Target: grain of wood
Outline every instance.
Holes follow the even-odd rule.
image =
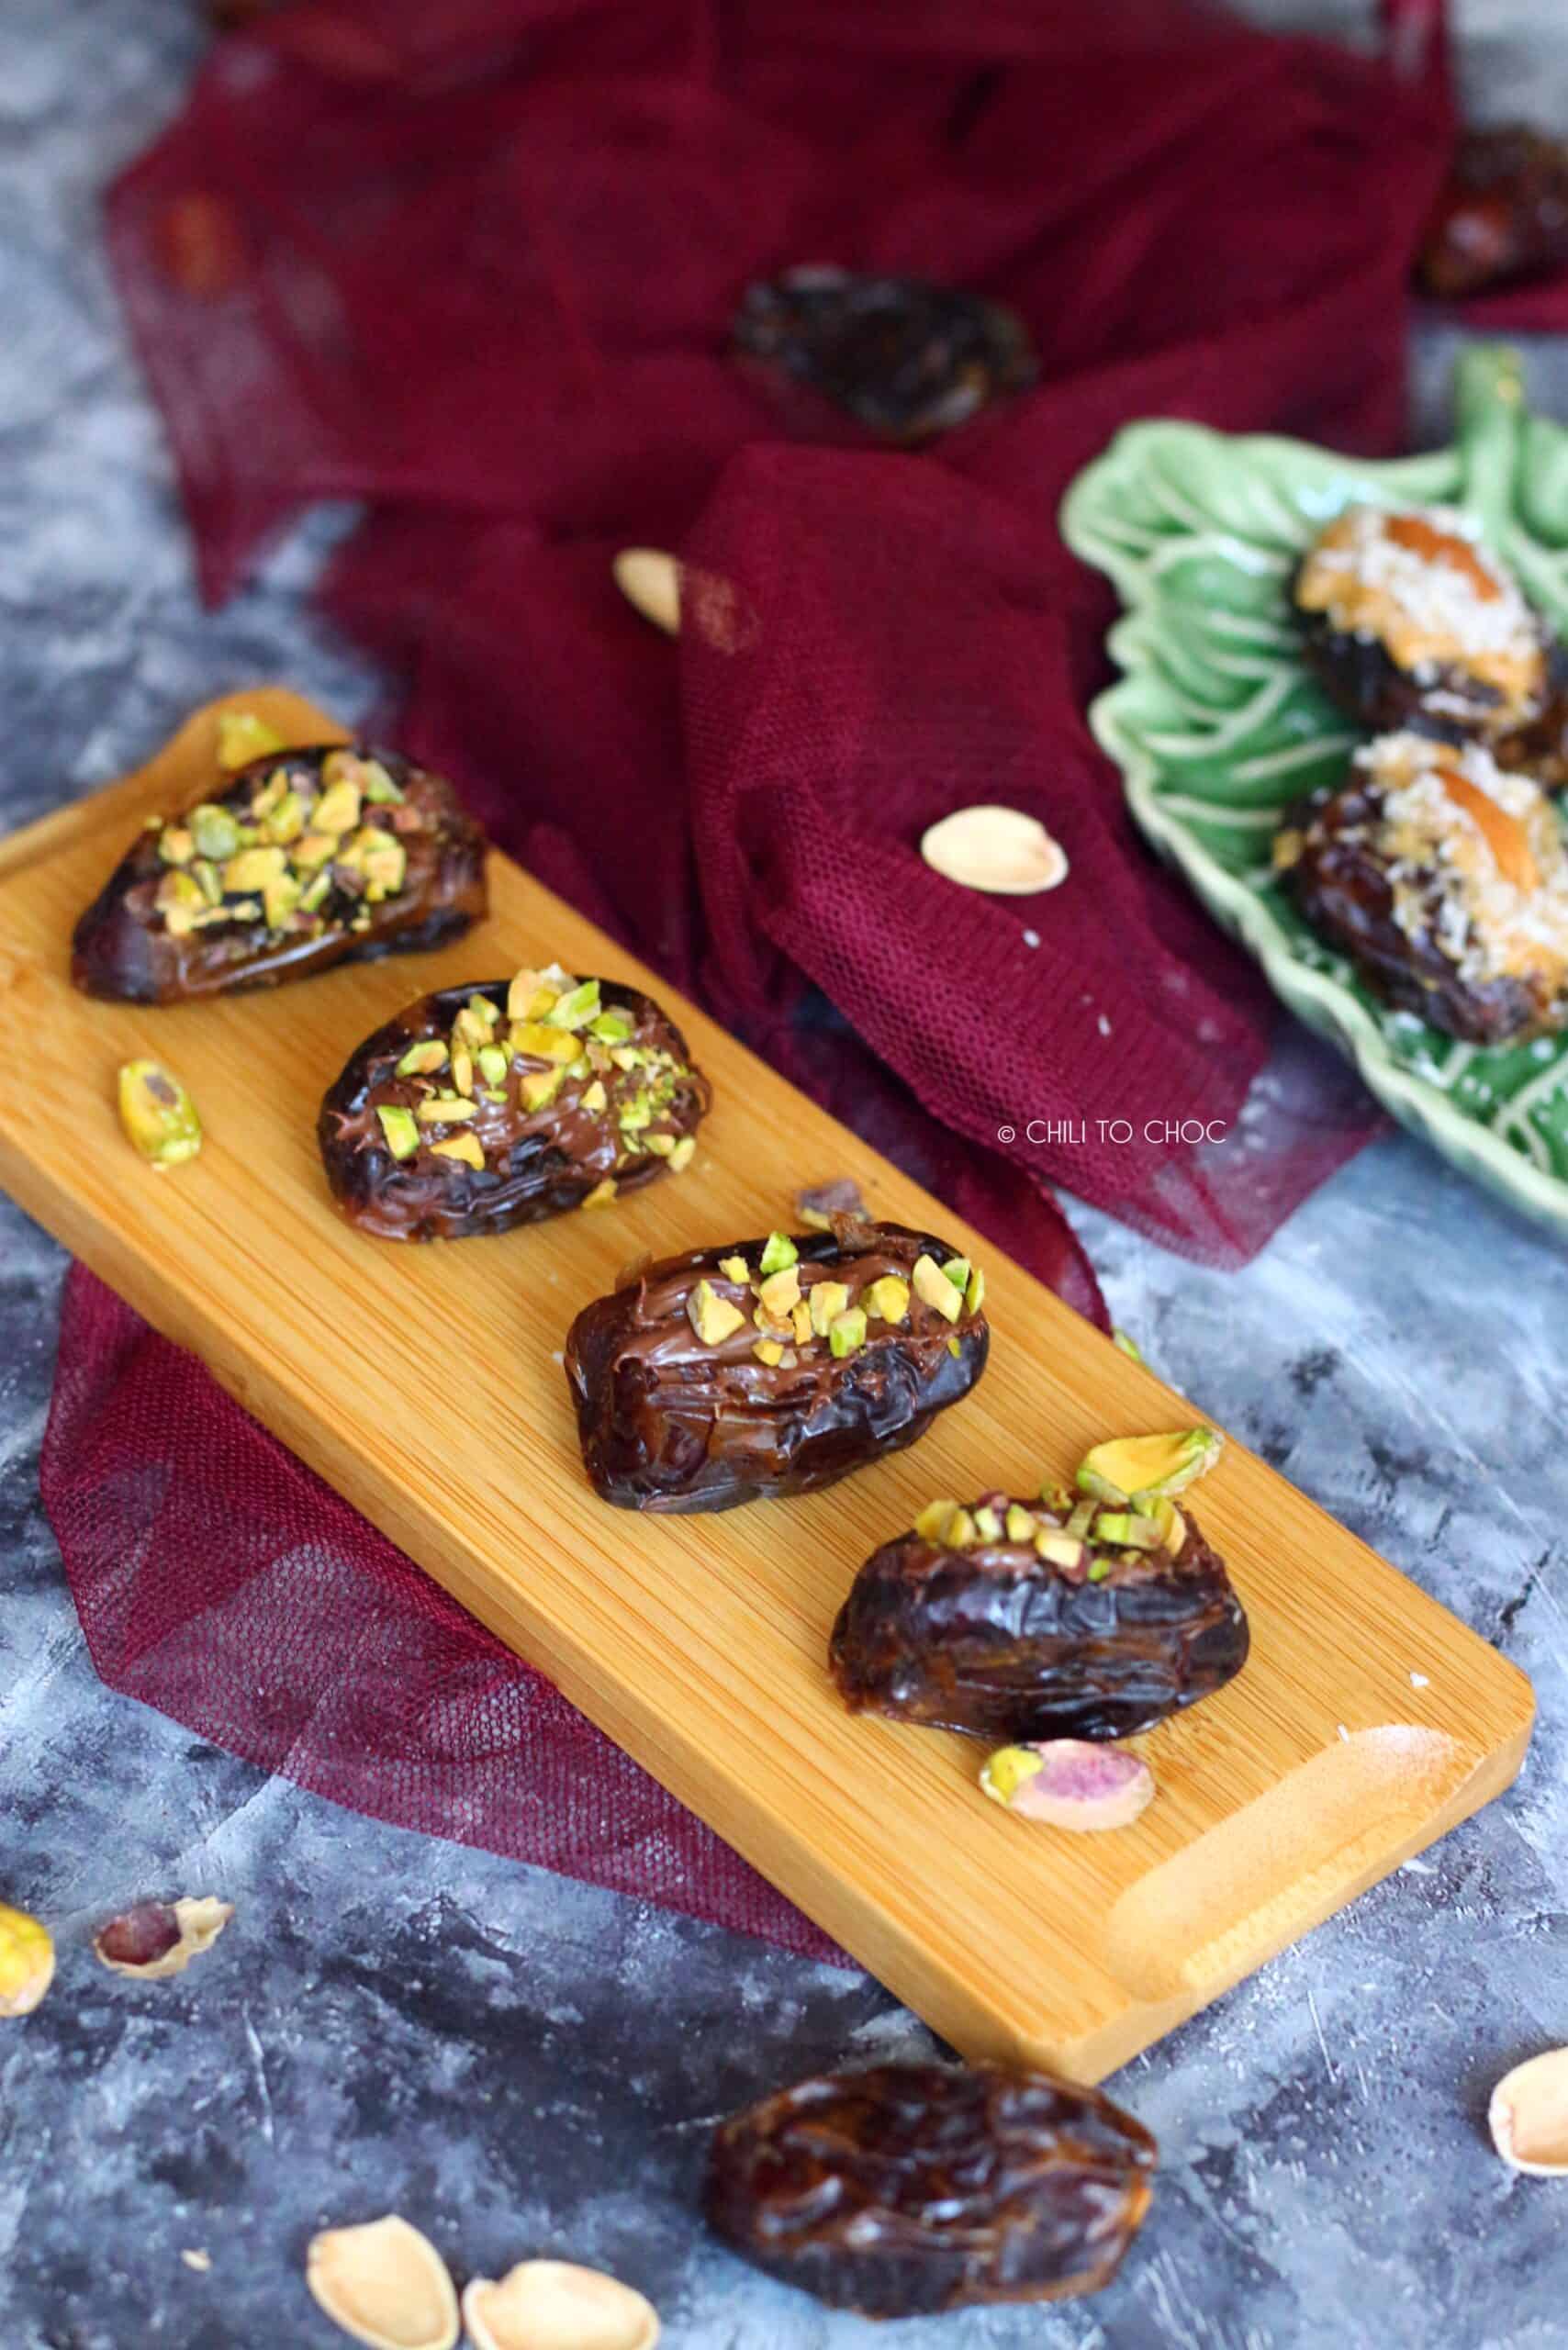
[[[141,774],[0,845],[0,979],[14,1024],[52,1074],[48,1116],[23,1088],[0,1097],[0,1182],[162,1330],[199,1353],[232,1393],[959,2048],[1102,2076],[1503,1789],[1523,1759],[1534,1703],[1518,1671],[1234,1441],[1201,1489],[1201,1523],[1227,1558],[1253,1623],[1252,1662],[1221,1695],[1137,1741],[1159,1785],[1150,1809],[1114,1837],[1071,1837],[1017,1819],[980,1796],[979,1744],[844,1714],[824,1669],[827,1631],[858,1562],[933,1494],[1031,1489],[1107,1434],[1189,1426],[1202,1416],[505,858],[494,858],[488,923],[441,954],[342,969],[276,991],[164,1010],[90,1003],[68,985],[69,929],[146,813],[196,799],[208,781],[219,708],[254,708],[290,743],[342,733],[282,688],[256,688],[198,714]],[[655,1518],[608,1509],[585,1483],[557,1353],[571,1318],[633,1256],[758,1235],[789,1221],[795,1191],[834,1175],[853,1177],[876,1212],[937,1230],[986,1268],[994,1346],[985,1380],[916,1447],[820,1495],[711,1516]],[[319,1098],[357,1041],[417,993],[549,961],[651,988],[683,1026],[717,1093],[692,1169],[616,1206],[503,1237],[420,1248],[371,1243],[330,1209],[313,1139]],[[115,1117],[115,1071],[135,1055],[163,1058],[195,1092],[208,1136],[199,1159],[159,1178],[129,1151]],[[453,1376],[431,1378],[431,1333],[447,1337]]]

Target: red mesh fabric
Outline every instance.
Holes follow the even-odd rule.
[[[93,1661],[103,1679],[255,1764],[374,1817],[494,1851],[762,1936],[811,1957],[844,1955],[770,1886],[227,1397],[195,1360],[154,1333],[80,1265],[68,1276],[64,1345],[39,1468],[43,1497],[64,1553]]]
[[[404,744],[453,772],[503,843],[1081,1308],[1103,1321],[1094,1278],[1048,1192],[1052,1177],[1195,1257],[1238,1263],[1372,1129],[1354,1085],[1304,1064],[1264,1071],[1273,1017],[1256,973],[1138,847],[1079,713],[1103,672],[1108,593],[1064,554],[1053,521],[1064,485],[1123,420],[1161,411],[1385,449],[1404,426],[1405,283],[1447,134],[1428,9],[1399,0],[1401,70],[1316,42],[1271,39],[1182,0],[1043,11],[1030,0],[765,0],[673,6],[666,0],[305,0],[217,48],[182,118],[111,194],[111,252],[141,352],[165,413],[210,595],[226,592],[265,536],[312,498],[353,496],[371,510],[325,583],[327,608],[407,681]],[[324,1794],[812,1945],[809,1930],[182,1361],[80,1275],[69,1289],[45,1493],[104,1676]],[[724,356],[726,321],[749,278],[820,258],[947,278],[1013,304],[1041,347],[1043,386],[917,456],[887,455],[805,392],[776,393]],[[1033,809],[1068,845],[1074,886],[1036,902],[959,898],[913,855],[924,822],[976,799]],[[608,559],[629,542],[678,547],[688,559],[687,624],[678,651],[620,600]],[[1231,1139],[1199,1150],[1101,1139],[1100,1119],[1225,1121]],[[1030,1121],[1082,1127],[1085,1138],[1031,1144]],[[162,1501],[179,1449],[179,1510]]]

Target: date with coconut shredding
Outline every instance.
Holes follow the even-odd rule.
[[[392,753],[358,745],[286,750],[263,730],[230,727],[228,746],[253,755],[230,777],[218,768],[209,796],[174,818],[152,818],[74,927],[72,974],[75,986],[98,998],[164,1004],[301,978],[341,963],[442,946],[463,934],[486,912],[485,838],[445,781]]]
[[[1220,1688],[1240,1670],[1249,1651],[1248,1620],[1221,1561],[1174,1498],[1214,1461],[1221,1441],[1212,1429],[1111,1441],[1092,1449],[1079,1468],[1076,1493],[1047,1483],[1037,1502],[989,1493],[969,1506],[941,1499],[927,1505],[912,1529],[879,1548],[860,1570],[832,1632],[829,1664],[849,1709],[1002,1741],[1123,1739],[1143,1730]]]
[[[761,2099],[720,2126],[711,2145],[706,2196],[708,2223],[746,2260],[829,2305],[883,2319],[946,2312],[977,2304],[1050,2300],[1095,2291],[1113,2277],[1148,2208],[1157,2145],[1139,2123],[1096,2090],[1070,2085],[1041,2071],[909,2063],[812,2078]]]
[[[827,1233],[782,1234],[692,1252],[650,1265],[580,1313],[568,1336],[565,1362],[586,1467],[599,1494],[620,1506],[665,1511],[718,1510],[760,1496],[798,1494],[826,1484],[919,1438],[936,1414],[965,1396],[983,1371],[989,1343],[980,1270],[932,1236],[839,1215]]]
[[[498,1233],[576,1208],[599,1208],[662,1174],[682,1172],[695,1152],[695,1132],[711,1099],[707,1080],[691,1064],[684,1038],[654,1001],[638,990],[598,979],[579,979],[554,965],[520,971],[510,981],[438,991],[411,1005],[359,1046],[323,1101],[317,1131],[328,1181],[340,1210],[358,1229],[383,1239],[425,1240]]]

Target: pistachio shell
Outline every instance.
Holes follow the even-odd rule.
[[[535,2259],[517,2265],[499,2283],[478,2277],[470,2283],[463,2296],[463,2318],[475,2350],[653,2350],[659,2338],[659,2322],[652,2305],[640,2294],[612,2277],[576,2265]]]
[[[1537,2177],[1568,2176],[1568,2046],[1546,2051],[1513,2068],[1499,2082],[1492,2093],[1487,2119],[1496,2151],[1513,2168]]]
[[[921,840],[921,856],[934,870],[961,886],[992,894],[1033,894],[1057,887],[1068,876],[1068,859],[1060,846],[1036,820],[1015,809],[982,804],[956,811],[927,829]]]
[[[95,1939],[95,1953],[108,1970],[140,1980],[161,1979],[178,1975],[213,1945],[233,1915],[233,1906],[211,1897],[178,1898],[166,1911],[168,1930],[175,1938],[145,1960],[113,1956],[105,1942],[115,1928],[140,1918],[140,1911],[127,1912],[125,1919],[114,1919]],[[140,1905],[147,1911],[162,1910],[164,1904]]]
[[[457,2296],[445,2265],[429,2240],[398,2215],[389,2214],[373,2222],[318,2233],[308,2246],[306,2282],[316,2302],[336,2324],[370,2350],[456,2350],[460,2323]]]
[[[616,554],[612,566],[615,582],[628,600],[645,619],[672,637],[679,634],[680,623],[679,565],[669,554],[646,548],[627,548]]]

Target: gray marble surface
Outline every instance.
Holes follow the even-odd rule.
[[[692,2199],[708,2122],[754,2091],[820,2065],[927,2046],[924,2031],[872,1983],[519,1866],[373,1825],[265,1778],[99,1685],[90,1670],[36,1492],[63,1259],[40,1231],[0,1203],[0,1890],[49,1916],[62,1945],[59,1985],[34,2020],[0,2027],[0,2342],[9,2350],[200,2350],[336,2342],[298,2281],[311,2230],[398,2207],[425,2224],[463,2275],[543,2250],[612,2267],[653,2295],[681,2350],[843,2350],[880,2337],[756,2278],[703,2239]],[[1091,2304],[908,2325],[909,2350],[1264,2350],[1329,2343],[1385,2350],[1524,2350],[1568,2341],[1563,2189],[1506,2174],[1484,2137],[1488,2086],[1519,2054],[1568,2037],[1568,1585],[1562,1565],[1568,1283],[1561,1254],[1408,1142],[1366,1151],[1240,1276],[1201,1273],[1091,1214],[1079,1217],[1117,1314],[1163,1371],[1533,1674],[1542,1722],[1517,1790],[1138,2061],[1112,2086],[1160,2137],[1164,2165],[1151,2220],[1120,2283]],[[301,607],[331,518],[296,539],[227,612],[200,612],[161,440],[126,352],[96,247],[95,188],[173,108],[198,49],[183,0],[8,0],[0,21],[0,705],[6,712],[0,824],[20,823],[142,757],[196,700],[258,675],[285,675],[348,714],[364,706],[373,681]],[[86,1948],[95,1920],[149,1890],[221,1892],[239,1914],[215,1955],[177,1985],[137,1987],[102,1974]],[[1470,0],[1465,68],[1481,100],[1564,69],[1553,0]],[[1439,430],[1449,350],[1429,341],[1417,369],[1425,430]],[[1568,364],[1544,350],[1530,356],[1536,398],[1568,406]],[[1308,0],[1255,0],[1259,13],[1302,18]]]

